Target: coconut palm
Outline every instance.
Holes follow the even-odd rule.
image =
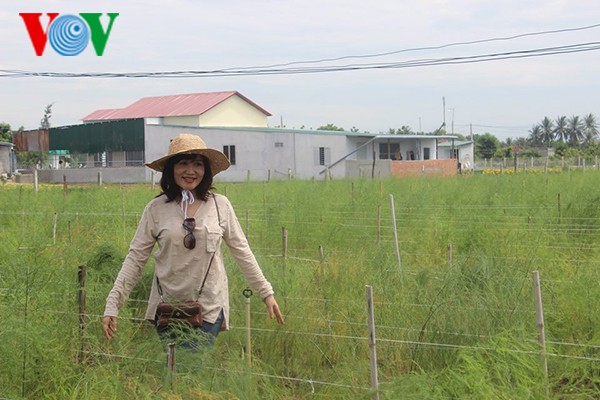
[[[599,135],[598,123],[594,115],[591,113],[583,117],[583,122],[584,126],[583,131],[583,144],[590,144],[594,143],[597,139]]]
[[[541,132],[541,142],[548,145],[549,144],[554,140],[555,136],[555,128],[553,122],[550,118],[546,116],[542,121],[540,126]]]
[[[568,138],[568,126],[567,117],[565,116],[561,116],[556,119],[556,125],[554,131],[556,140],[563,142],[567,142]]]
[[[583,131],[584,127],[583,122],[579,116],[575,115],[568,119],[567,128],[569,143],[574,146],[580,144],[583,138]]]
[[[538,124],[533,126],[531,130],[529,130],[530,135],[529,139],[533,145],[541,144],[543,143],[542,136],[542,130],[541,126]]]

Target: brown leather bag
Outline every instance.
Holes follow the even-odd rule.
[[[180,323],[188,324],[194,327],[198,327],[202,326],[201,308],[200,304],[194,300],[181,303],[173,303],[163,302],[159,303],[156,313],[157,315],[157,325],[160,327]]]

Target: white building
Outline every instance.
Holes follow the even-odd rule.
[[[443,135],[380,135],[360,132],[299,130],[267,127],[267,118],[271,114],[237,92],[218,92],[144,98],[123,109],[99,110],[83,118],[85,124],[51,128],[49,134],[49,151],[68,151],[73,159],[72,164],[81,167],[58,171],[40,171],[40,179],[45,182],[62,182],[64,176],[71,182],[89,182],[97,179],[98,172],[102,172],[105,182],[146,182],[160,179],[150,169],[143,167],[144,163],[163,156],[171,139],[182,132],[200,135],[209,146],[223,151],[230,159],[232,166],[217,176],[217,180],[230,181],[285,179],[291,178],[311,179],[431,175],[435,174],[454,175],[458,174],[458,162],[456,158],[455,136]]]

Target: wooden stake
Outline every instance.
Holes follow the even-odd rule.
[[[87,344],[85,339],[86,317],[86,265],[80,265],[78,269],[78,278],[79,286],[78,297],[79,319],[80,350],[78,356],[78,360],[80,363],[84,361],[85,355],[87,348]]]
[[[121,198],[122,224],[123,230],[125,227],[125,200],[124,196],[123,187],[121,186],[120,188]]]
[[[452,267],[452,244],[450,243],[449,242],[447,246],[447,250],[448,268],[451,269]]]
[[[250,298],[252,295],[252,291],[248,288],[243,291],[245,297],[246,309],[246,343],[245,348],[248,365],[250,367],[252,367],[251,350],[251,309]]]
[[[284,227],[282,227],[282,256],[284,260],[284,263],[287,257],[288,235],[287,229]]]
[[[176,348],[175,343],[169,343],[167,346],[167,362],[168,376],[168,380],[172,388],[175,384],[176,361]]]
[[[369,338],[370,360],[371,382],[371,386],[374,392],[372,398],[375,400],[379,399],[378,387],[379,385],[378,380],[377,361],[376,344],[375,323],[374,314],[373,293],[372,286],[366,285],[366,295],[368,315]]]
[[[53,219],[53,245],[56,245],[56,239],[57,221],[57,214],[58,213],[54,212]]]
[[[560,193],[557,194],[557,198],[558,216],[558,222],[560,225],[561,221],[561,197]]]
[[[379,245],[381,238],[381,206],[378,206],[377,211],[377,242]]]
[[[549,398],[548,375],[548,369],[546,355],[545,330],[543,309],[541,293],[540,279],[538,271],[533,271],[532,275],[536,312],[536,324],[538,332],[538,338],[540,349],[540,354],[541,360],[545,381],[546,398]]]
[[[39,192],[38,191],[38,173],[37,169],[34,169],[33,172],[33,185],[35,193]]]
[[[394,198],[392,194],[390,194],[390,208],[392,220],[392,227],[394,239],[396,253],[399,272],[401,269],[401,261],[400,250],[398,241],[398,237],[396,224],[395,209],[394,202]]]

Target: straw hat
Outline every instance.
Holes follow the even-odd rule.
[[[162,172],[168,160],[175,155],[184,154],[199,154],[205,156],[209,161],[213,175],[225,170],[230,166],[230,162],[222,152],[207,147],[206,143],[198,136],[186,133],[182,133],[177,135],[171,142],[169,146],[167,155],[144,165],[159,172]]]

